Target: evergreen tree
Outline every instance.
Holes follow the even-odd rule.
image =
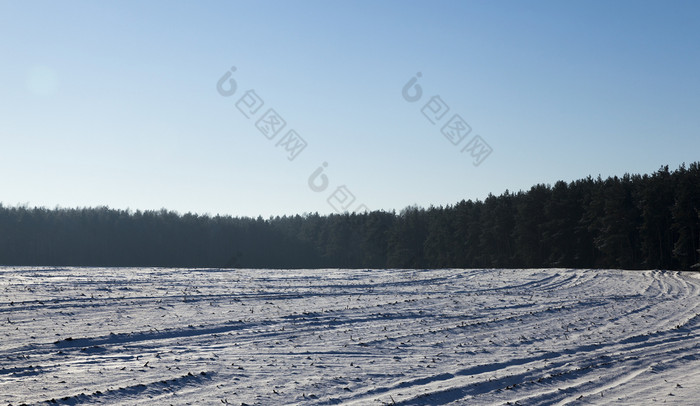
[[[653,174],[594,179],[590,177],[569,183],[559,181],[552,187],[538,184],[525,192],[490,195],[483,201],[461,201],[454,206],[422,208],[409,207],[400,212],[379,212],[321,216],[317,213],[264,219],[175,213],[167,210],[149,211],[112,210],[106,207],[57,209],[0,206],[0,265],[99,266],[245,267],[278,268],[340,267],[403,268],[440,267],[597,267],[684,269],[700,268],[700,164],[694,163],[672,171],[664,166]]]
[[[674,234],[671,226],[672,222],[671,209],[674,203],[674,180],[666,165],[649,177],[643,176],[637,199],[642,218],[640,229],[641,248],[644,266],[654,268],[664,268],[668,269],[674,266],[672,255],[674,240]]]
[[[690,267],[698,262],[698,240],[700,233],[700,224],[697,220],[697,214],[700,209],[700,165],[694,162],[687,170],[684,165],[676,172],[678,179],[678,185],[675,189],[675,197],[674,204],[671,210],[673,223],[672,228],[678,234],[673,249],[673,255],[679,262],[680,269],[690,269]]]
[[[516,257],[518,266],[531,268],[547,266],[546,261],[547,257],[545,243],[545,228],[548,224],[548,220],[546,210],[547,202],[551,201],[551,189],[545,185],[536,185],[531,188],[529,192],[517,194],[515,201],[516,219],[514,227],[514,242],[517,248]]]

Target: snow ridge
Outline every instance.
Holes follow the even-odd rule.
[[[546,405],[675,403],[692,405],[700,393],[700,279],[687,272],[546,269],[540,270],[474,269],[406,270],[256,270],[132,268],[20,268],[0,268],[0,405],[41,404],[236,404],[475,405],[498,404]]]

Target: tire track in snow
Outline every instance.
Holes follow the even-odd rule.
[[[70,268],[57,271],[41,269],[41,277],[30,276],[34,270],[0,269],[0,284],[5,290],[0,311],[9,320],[0,320],[0,335],[7,338],[0,351],[0,402],[15,404],[127,388],[109,400],[110,404],[167,403],[218,404],[316,404],[392,402],[411,404],[462,403],[488,404],[527,399],[528,403],[577,402],[603,394],[605,399],[628,388],[647,397],[636,381],[650,382],[655,373],[675,380],[688,363],[698,362],[698,281],[682,273],[562,270],[166,270],[102,270]],[[164,377],[181,377],[189,371],[211,371],[207,379],[172,391],[157,384]],[[60,300],[47,307],[33,301],[37,296]],[[92,307],[84,300],[92,291],[101,293]],[[82,400],[99,403],[100,396]]]
[[[556,373],[560,382],[565,387],[517,399],[525,404],[551,404],[558,401],[563,404],[622,386],[630,382],[654,365],[669,359],[699,359],[697,355],[700,344],[700,335],[692,332],[699,326],[700,315],[696,314],[686,320],[682,320],[672,329],[628,337],[619,342],[602,345],[592,345],[569,349],[562,353],[544,354],[538,357],[516,359],[500,364],[483,365],[450,373],[444,373],[411,381],[401,382],[392,387],[378,388],[356,403],[361,404],[374,395],[384,394],[401,405],[432,405],[443,404],[469,399],[494,391],[501,391],[505,388],[511,389],[525,381],[532,383],[544,380],[544,375],[537,377],[536,373],[523,373],[510,375],[494,380],[490,377],[486,380],[462,384],[460,376],[471,375],[470,380],[479,375],[489,372],[511,369],[515,366],[526,366],[537,361],[546,360],[550,363],[548,371],[557,370],[551,366],[557,363],[559,359],[565,360],[567,365],[575,361],[585,364],[573,371]],[[587,375],[599,373],[601,369],[615,369],[605,380],[605,384],[593,383],[588,379]],[[604,355],[610,353],[614,355],[602,363],[585,365],[587,359],[598,354]],[[665,292],[680,295],[692,294],[697,292],[696,286],[692,285],[691,289],[686,290],[669,287],[665,288]],[[399,392],[407,388],[419,393],[401,401]],[[436,382],[442,382],[448,389],[434,389]],[[687,287],[687,281],[683,279],[673,278]],[[579,375],[585,371],[585,375],[581,378],[572,379],[572,375]],[[659,280],[660,274],[654,273],[654,279]],[[569,392],[576,392],[575,396],[567,397]],[[570,355],[581,355],[577,358],[571,359]],[[633,365],[627,365],[629,360],[634,360]],[[625,364],[625,368],[619,368],[620,363]],[[568,379],[577,382],[567,384]],[[661,281],[662,285],[668,285],[666,281]],[[598,376],[596,380],[604,380]]]

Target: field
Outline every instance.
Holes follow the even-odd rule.
[[[581,270],[273,270],[77,268],[0,268],[0,404],[244,405],[310,404],[396,405],[489,404],[694,404],[700,397],[700,281],[695,274],[657,271]]]

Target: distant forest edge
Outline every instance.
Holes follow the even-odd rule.
[[[539,184],[524,192],[490,195],[483,201],[462,201],[452,206],[423,208],[409,207],[399,213],[379,211],[361,214],[299,215],[261,219],[180,214],[165,210],[133,212],[106,208],[55,209],[0,206],[0,265],[219,267],[274,268],[448,268],[496,267],[501,268],[556,267],[646,269],[698,269],[700,260],[700,164],[696,162],[670,172],[667,166],[650,175],[628,175],[603,179],[590,177],[569,183],[559,181],[554,186]]]

